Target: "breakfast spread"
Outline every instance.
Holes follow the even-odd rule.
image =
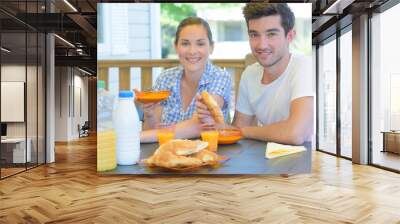
[[[203,141],[197,140],[177,140],[171,140],[159,146],[159,148],[155,151],[153,155],[146,159],[142,160],[142,163],[150,167],[160,167],[170,169],[179,170],[183,170],[196,168],[204,166],[213,165],[217,165],[226,158],[217,154],[206,149],[209,143]]]

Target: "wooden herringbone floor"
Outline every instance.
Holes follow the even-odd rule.
[[[337,158],[318,152],[313,153],[313,174],[297,175],[286,178],[278,176],[257,176],[203,177],[199,176],[179,177],[97,176],[96,171],[96,144],[94,136],[67,144],[58,144],[56,150],[56,163],[40,167],[0,181],[0,223],[158,223],[311,223],[400,223],[400,175],[371,167],[354,165],[349,161]]]

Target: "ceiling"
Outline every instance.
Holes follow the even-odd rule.
[[[45,48],[43,44],[37,42],[36,33],[52,32],[58,35],[55,38],[55,60],[56,66],[75,66],[80,67],[85,70],[94,75],[96,74],[97,46],[97,23],[96,0],[27,0],[0,0],[0,24],[2,32],[2,45],[12,50],[7,56],[6,60],[11,61],[26,58],[23,56],[28,55],[28,60],[36,55],[36,51]],[[27,29],[27,38],[25,38],[25,32]],[[27,45],[24,44],[27,40]]]
[[[307,2],[313,2],[312,9],[312,32],[313,44],[319,44],[324,40],[335,34],[337,31],[342,29],[351,24],[354,17],[357,17],[362,14],[369,12],[377,12],[387,3],[391,0],[312,0]]]
[[[55,32],[60,38],[55,38],[56,66],[78,66],[94,74],[96,73],[97,48],[97,23],[96,0],[0,0],[0,24],[2,32],[2,46],[12,49],[14,53],[8,54],[10,61],[14,56],[32,54],[36,51],[36,47],[43,48],[43,44],[37,43],[35,35],[29,35],[29,32]],[[396,0],[289,0],[284,2],[299,3],[312,3],[312,32],[313,44],[318,44],[325,39],[335,34],[337,29],[343,28],[350,24],[353,18],[367,11],[376,10],[388,2]],[[122,1],[100,0],[97,2],[130,2],[128,1]],[[23,34],[27,28],[28,32],[27,41]],[[25,40],[29,44],[25,51]],[[278,0],[270,0],[270,2],[283,2]],[[67,44],[63,39],[69,42]]]

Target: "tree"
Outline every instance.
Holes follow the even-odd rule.
[[[168,3],[166,4],[161,4],[161,35],[162,43],[162,58],[167,58],[171,53],[175,52],[174,47],[175,34],[177,26],[178,26],[180,21],[190,16],[195,16],[196,13],[192,5],[188,4],[176,3]]]

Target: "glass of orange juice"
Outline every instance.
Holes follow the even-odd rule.
[[[211,151],[216,152],[218,147],[218,141],[219,133],[216,129],[212,128],[203,128],[202,133],[201,131],[201,136],[202,140],[208,142],[208,150]]]
[[[175,133],[175,129],[174,125],[168,124],[162,124],[164,123],[157,125],[157,135],[159,143],[159,145],[161,145],[173,139],[174,139]]]

